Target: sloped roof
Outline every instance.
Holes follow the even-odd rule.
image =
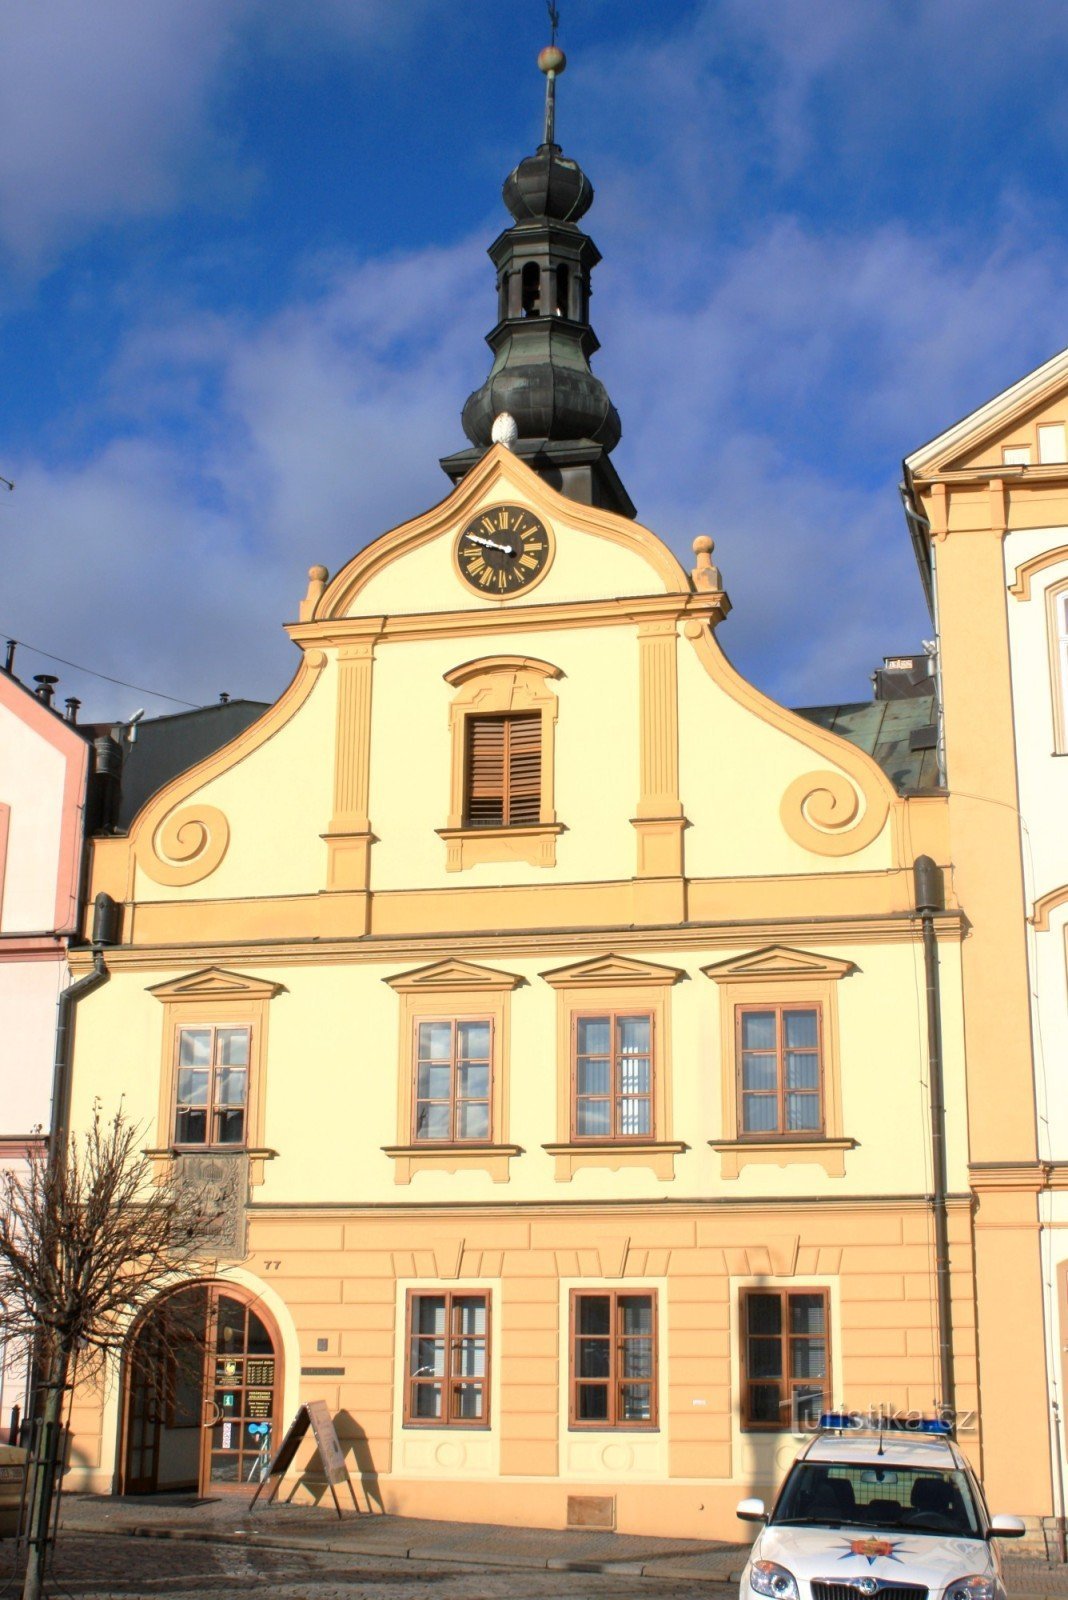
[[[942,787],[938,775],[937,754],[931,735],[928,748],[912,749],[910,737],[914,731],[932,728],[935,717],[934,697],[925,695],[898,700],[860,702],[837,705],[795,708],[797,715],[844,738],[873,757],[901,793]]]

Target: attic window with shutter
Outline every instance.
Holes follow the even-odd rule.
[[[453,669],[444,677],[457,690],[450,707],[452,754],[448,826],[437,830],[448,846],[446,869],[454,872],[483,862],[525,861],[534,866],[554,866],[556,836],[563,831],[556,818],[554,795],[554,741],[558,702],[549,680],[561,677],[558,667],[532,658],[513,656],[481,659]]]
[[[470,827],[502,827],[537,824],[540,820],[541,768],[541,713],[525,713],[512,716],[471,716],[466,719],[466,769],[465,824]]]

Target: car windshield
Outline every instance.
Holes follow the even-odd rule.
[[[964,1471],[939,1471],[923,1466],[891,1466],[875,1460],[872,1464],[850,1463],[797,1462],[788,1476],[770,1521],[774,1524],[836,1526],[850,1525],[877,1532],[904,1530],[910,1533],[982,1538],[981,1526],[975,1495]]]

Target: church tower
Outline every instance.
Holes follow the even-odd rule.
[[[577,162],[565,156],[555,138],[555,82],[567,63],[563,51],[553,44],[541,51],[537,62],[546,79],[544,137],[535,154],[523,159],[504,181],[503,199],[514,220],[488,250],[497,272],[498,320],[487,339],[495,358],[486,381],[467,399],[461,419],[471,447],[443,459],[441,464],[454,483],[461,481],[495,440],[494,423],[504,413],[514,421],[515,433],[506,421],[500,425],[512,449],[555,488],[575,500],[633,517],[636,511],[609,457],[621,434],[620,418],[603,384],[590,370],[589,359],[600,346],[588,319],[592,270],[601,258],[594,241],[577,226],[593,202],[594,189]]]

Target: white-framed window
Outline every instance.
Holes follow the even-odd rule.
[[[1003,448],[1002,454],[1004,465],[1029,465],[1031,461],[1031,450],[1029,446],[1012,446]]]
[[[1045,464],[1064,463],[1068,457],[1066,453],[1065,423],[1052,423],[1038,426],[1038,440],[1039,462]]]

